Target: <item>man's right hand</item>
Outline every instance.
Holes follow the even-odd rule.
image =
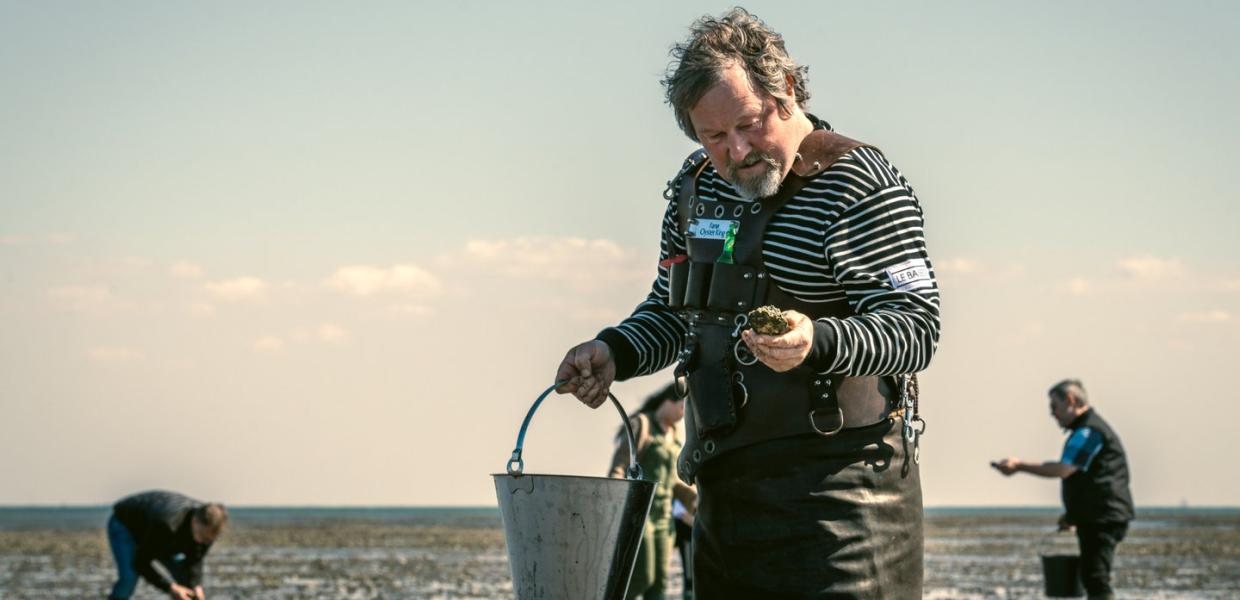
[[[555,380],[565,382],[555,390],[560,394],[568,393],[572,394],[591,408],[597,408],[607,400],[610,386],[614,380],[616,372],[615,362],[610,349],[604,341],[592,340],[580,344],[570,349],[557,369]]]
[[[1068,519],[1066,514],[1064,514],[1059,517],[1058,522],[1058,531],[1061,532],[1073,530],[1074,526]]]
[[[177,600],[196,600],[197,597],[194,591],[190,588],[173,583],[169,590],[169,596]]]

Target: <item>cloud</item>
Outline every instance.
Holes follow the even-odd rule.
[[[193,303],[188,306],[188,311],[193,317],[206,318],[212,317],[216,314],[216,310],[213,305],[206,303],[199,302],[197,303]]]
[[[203,277],[205,273],[204,269],[199,265],[185,261],[178,261],[170,266],[169,271],[172,276],[181,279],[197,279]]]
[[[102,346],[89,348],[87,352],[88,358],[93,362],[101,364],[125,364],[137,362],[145,359],[145,354],[138,350],[121,346]]]
[[[52,303],[63,309],[78,312],[101,312],[122,306],[106,286],[96,285],[66,285],[50,288],[46,291],[47,296]]]
[[[318,340],[330,343],[338,342],[348,338],[349,334],[347,330],[332,324],[323,324],[317,329]]]
[[[337,325],[329,323],[326,323],[314,328],[298,327],[291,332],[288,337],[291,341],[302,343],[317,341],[325,343],[338,343],[348,339],[350,335],[349,331]]]
[[[1170,259],[1162,259],[1147,255],[1143,255],[1125,258],[1118,261],[1117,265],[1120,270],[1132,278],[1143,281],[1160,281],[1180,276],[1183,272],[1183,266],[1178,260]]]
[[[943,274],[954,274],[965,275],[979,272],[982,268],[981,262],[968,258],[959,257],[942,261],[935,261],[934,266],[936,273]]]
[[[258,299],[262,298],[269,286],[260,279],[246,276],[234,279],[206,283],[202,287],[218,300],[227,301],[234,301]]]
[[[272,336],[265,336],[257,339],[252,343],[252,347],[256,352],[269,353],[277,353],[283,350],[284,346],[284,341],[280,338]]]
[[[400,304],[398,305],[393,305],[388,308],[388,313],[399,316],[416,317],[423,317],[432,315],[436,311],[430,306],[415,304]]]
[[[654,277],[655,265],[640,264],[636,253],[611,240],[599,239],[536,237],[519,237],[505,240],[472,240],[467,242],[463,252],[457,256],[442,257],[443,264],[450,268],[460,264],[482,268],[503,276],[522,280],[564,284],[577,291],[595,290],[604,285],[620,283],[626,286],[635,281],[645,281]]]
[[[1182,313],[1176,317],[1178,321],[1187,323],[1202,324],[1214,324],[1227,323],[1233,321],[1233,317],[1228,311],[1218,309],[1196,312]]]
[[[374,294],[395,292],[421,294],[435,294],[441,290],[442,284],[437,276],[424,268],[410,264],[397,264],[388,268],[360,265],[341,267],[322,283],[326,286],[357,296],[369,296]]]
[[[56,232],[38,236],[16,235],[6,235],[0,236],[0,246],[48,245],[65,245],[73,242],[75,238],[72,234]]]
[[[1077,276],[1071,279],[1063,284],[1063,290],[1070,294],[1078,296],[1088,294],[1093,288],[1089,281],[1082,277]]]

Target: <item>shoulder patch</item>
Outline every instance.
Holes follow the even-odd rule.
[[[933,281],[930,274],[928,265],[924,259],[914,258],[902,262],[887,268],[885,272],[892,287],[897,290],[906,291],[914,290],[933,286]]]

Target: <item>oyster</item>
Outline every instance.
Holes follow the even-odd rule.
[[[749,323],[757,333],[769,335],[779,335],[788,331],[788,325],[782,311],[776,307],[771,305],[766,305],[754,309],[748,312]]]

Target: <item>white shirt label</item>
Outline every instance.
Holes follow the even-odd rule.
[[[738,223],[738,221],[714,219],[699,219],[695,218],[690,221],[688,229],[690,237],[706,239],[716,239],[723,240],[732,223]]]
[[[932,287],[933,285],[928,266],[924,259],[917,258],[908,260],[889,267],[885,270],[893,289],[906,291]]]

